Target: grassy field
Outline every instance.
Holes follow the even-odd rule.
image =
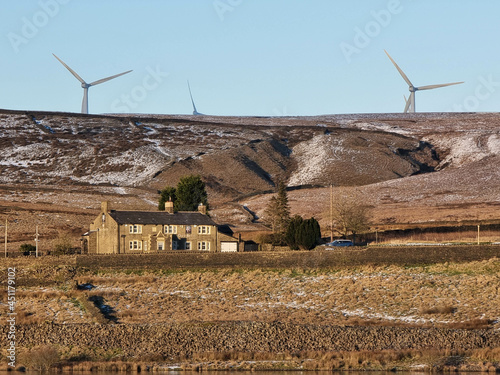
[[[139,269],[118,270],[77,267],[74,257],[46,257],[38,259],[21,258],[1,259],[2,267],[15,267],[16,271],[18,324],[51,322],[60,324],[79,323],[111,323],[126,324],[206,322],[277,322],[297,324],[348,326],[405,326],[500,330],[500,259],[453,263],[448,262],[424,265],[362,265],[325,269],[159,269],[146,271]],[[440,363],[444,366],[442,356],[461,356],[460,365],[471,362],[483,368],[487,362],[497,369],[500,358],[499,348],[484,348],[483,352],[433,353],[429,352],[331,353],[289,353],[282,359],[292,367],[311,368],[383,368],[404,363]],[[255,353],[200,353],[175,360],[191,370],[196,363],[217,362],[222,369],[229,363],[238,362],[243,368],[260,356]],[[278,359],[277,353],[260,354],[263,362]],[[63,359],[71,358],[67,348],[59,348]],[[1,299],[6,300],[6,287],[0,290]],[[91,358],[101,360],[107,356],[102,354]]]

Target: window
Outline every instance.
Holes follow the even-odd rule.
[[[142,233],[142,225],[137,225],[133,224],[135,225],[130,225],[129,228],[129,233]]]
[[[157,247],[159,251],[163,251],[164,249],[164,243],[163,241],[159,241],[158,243],[157,241]]]
[[[134,240],[129,242],[129,249],[132,250],[141,250],[142,248],[142,241]]]
[[[152,232],[156,232],[157,230],[156,226],[154,226],[151,228]]]
[[[178,242],[176,241],[172,241],[172,250],[178,250]]]
[[[210,243],[206,241],[202,241],[198,242],[198,250],[203,251],[209,251],[210,249]]]
[[[177,232],[177,226],[169,225],[165,225],[165,234],[176,234]]]
[[[210,226],[198,226],[198,234],[210,234]]]
[[[192,243],[190,242],[186,242],[185,247],[186,250],[192,250]]]
[[[185,229],[187,235],[190,235],[192,233],[192,229],[191,225],[187,225]]]

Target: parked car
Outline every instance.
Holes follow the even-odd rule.
[[[325,246],[336,247],[341,247],[354,246],[353,242],[351,240],[343,239],[338,239],[340,240],[335,240],[332,242],[325,244]]]

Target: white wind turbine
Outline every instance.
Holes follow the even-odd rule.
[[[423,86],[418,87],[414,86],[405,74],[391,57],[385,49],[384,51],[396,68],[400,74],[409,86],[410,95],[407,101],[405,97],[406,103],[404,113],[409,113],[407,112],[414,113],[415,111],[415,92],[417,91],[426,90],[444,87],[463,83],[465,82],[458,82],[442,84],[431,85]]]
[[[191,91],[189,81],[187,81],[189,91],[191,100],[192,101],[193,109],[193,115],[203,115],[203,114],[198,112],[195,106],[195,105]]]
[[[60,59],[54,54],[53,54],[56,59],[74,75],[77,80],[81,82],[81,86],[84,90],[82,105],[82,113],[88,114],[88,89],[92,86],[94,86],[105,82],[120,76],[131,72],[132,70],[127,71],[122,73],[98,80],[90,83],[86,83],[79,75]]]

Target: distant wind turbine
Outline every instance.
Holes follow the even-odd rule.
[[[384,51],[396,68],[400,74],[409,86],[410,95],[407,101],[405,97],[406,103],[404,113],[409,113],[407,112],[414,113],[415,111],[415,92],[417,91],[426,90],[444,87],[463,83],[465,82],[458,82],[442,84],[431,85],[416,87],[414,86],[405,74],[391,57],[385,49]]]
[[[203,114],[198,112],[195,105],[191,91],[189,81],[187,81],[189,91],[191,100],[192,101],[193,111],[193,115],[203,115]]]
[[[52,55],[65,67],[74,75],[77,80],[81,82],[81,86],[84,90],[82,105],[82,113],[88,114],[88,89],[92,86],[94,86],[105,82],[131,72],[132,70],[127,71],[122,73],[98,80],[90,83],[87,83],[73,70],[59,58],[54,54]]]

